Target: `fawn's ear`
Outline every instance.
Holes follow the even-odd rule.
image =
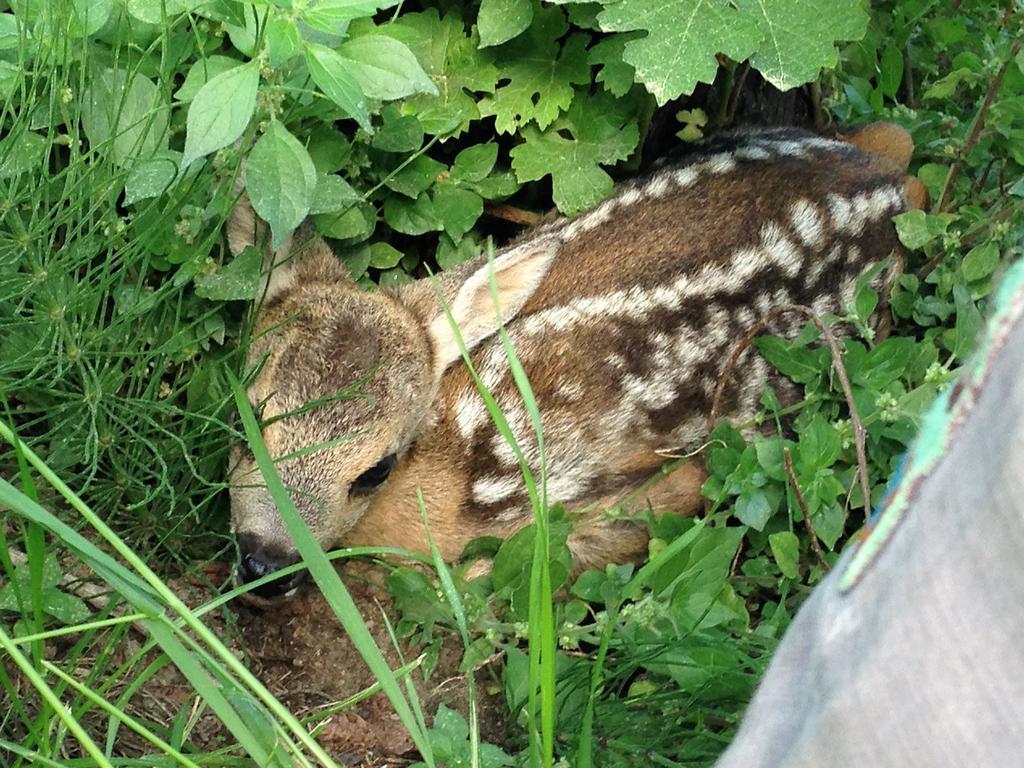
[[[470,351],[497,331],[501,323],[508,323],[517,315],[537,289],[547,272],[558,250],[557,242],[551,238],[525,243],[472,273],[458,290],[449,306],[450,317],[442,310],[429,324],[429,335],[434,348],[435,374],[438,378],[449,365],[461,357],[461,353],[456,336],[451,326],[451,320],[458,326],[465,347]],[[492,268],[496,292],[492,292],[491,274]]]
[[[279,297],[298,284],[321,282],[338,283],[351,283],[351,277],[327,244],[317,235],[311,226],[303,226],[285,238],[276,252],[271,248],[269,228],[256,214],[247,196],[243,194],[236,205],[227,224],[227,237],[230,250],[236,256],[248,247],[255,247],[263,253],[263,288],[257,295],[267,302]]]

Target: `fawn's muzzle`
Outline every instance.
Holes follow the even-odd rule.
[[[239,583],[248,583],[274,573],[298,562],[300,558],[297,553],[286,553],[269,547],[261,546],[255,538],[249,535],[243,534],[238,539],[240,559],[236,577]],[[299,572],[261,585],[251,590],[251,594],[268,599],[284,596],[294,591],[304,577],[304,572]]]

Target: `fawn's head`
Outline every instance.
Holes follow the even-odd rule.
[[[444,370],[461,357],[458,342],[431,281],[423,280],[394,291],[362,291],[323,240],[302,230],[266,261],[269,272],[248,353],[247,369],[255,372],[246,393],[261,422],[262,437],[292,501],[322,547],[332,547],[360,519],[376,495],[386,491],[389,474],[400,471],[402,460],[432,408]],[[297,552],[251,454],[238,446],[232,452],[230,476],[232,527],[238,539],[241,558],[239,578],[251,581],[298,560]],[[487,263],[479,269],[465,269],[466,278],[443,293],[466,346],[470,350],[498,329]],[[544,276],[556,248],[539,242],[494,266],[502,317],[507,321],[522,307]],[[235,254],[262,241],[265,229],[243,198],[229,222],[229,243]],[[295,583],[278,580],[257,591],[264,596],[283,594]]]

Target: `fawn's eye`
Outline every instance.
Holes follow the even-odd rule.
[[[351,492],[356,493],[366,493],[373,490],[382,484],[387,478],[391,472],[396,462],[396,454],[390,454],[382,459],[375,465],[358,476],[352,484],[351,488]]]

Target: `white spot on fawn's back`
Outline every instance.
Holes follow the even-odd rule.
[[[800,200],[793,204],[790,210],[790,217],[792,225],[797,235],[803,244],[811,248],[816,248],[821,245],[824,235],[824,224],[823,217],[817,206],[808,200]]]

